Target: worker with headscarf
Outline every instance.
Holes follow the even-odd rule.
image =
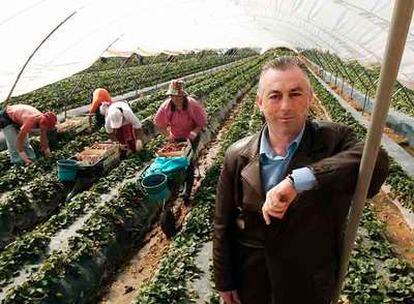
[[[98,88],[94,90],[92,98],[92,102],[89,109],[90,119],[94,114],[95,118],[95,121],[97,129],[99,129],[103,127],[105,123],[105,118],[100,112],[100,106],[103,104],[107,104],[108,106],[112,103],[112,99],[109,93],[106,89],[102,88]]]
[[[0,129],[2,129],[4,134],[11,162],[16,165],[27,165],[36,159],[36,155],[28,139],[29,132],[34,129],[40,129],[40,141],[42,153],[46,156],[50,155],[50,150],[48,140],[48,131],[56,128],[57,118],[56,113],[50,112],[43,113],[32,106],[21,104],[6,106],[5,110],[0,110]]]

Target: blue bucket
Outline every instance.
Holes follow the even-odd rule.
[[[170,197],[171,193],[168,186],[167,181],[168,179],[166,175],[161,173],[152,174],[147,176],[142,179],[141,184],[142,187],[148,195],[148,197],[151,202],[155,202],[159,201],[166,200]]]
[[[60,181],[73,181],[76,177],[78,165],[76,160],[67,159],[65,160],[58,160],[57,163],[58,173],[58,177]]]

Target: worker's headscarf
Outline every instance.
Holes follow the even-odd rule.
[[[109,93],[106,89],[102,88],[98,88],[94,90],[92,100],[90,111],[92,113],[98,112],[100,105],[104,102],[112,103],[112,99]]]
[[[50,111],[49,112],[43,113],[41,118],[39,122],[39,124],[42,128],[42,126],[48,129],[52,129],[55,128],[57,121],[57,117],[55,113]]]
[[[101,115],[106,116],[108,111],[108,109],[110,105],[111,104],[107,102],[103,102],[99,108],[99,111]]]

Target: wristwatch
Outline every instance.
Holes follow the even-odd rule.
[[[292,174],[290,174],[286,176],[286,178],[291,184],[292,186],[296,191],[295,184],[294,178]]]

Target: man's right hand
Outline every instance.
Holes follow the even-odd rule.
[[[25,165],[29,165],[31,162],[31,161],[28,157],[24,151],[20,152],[19,151],[19,155],[23,161],[24,161]]]
[[[226,304],[241,304],[241,302],[238,296],[237,290],[234,290],[230,291],[220,291],[219,294]]]

